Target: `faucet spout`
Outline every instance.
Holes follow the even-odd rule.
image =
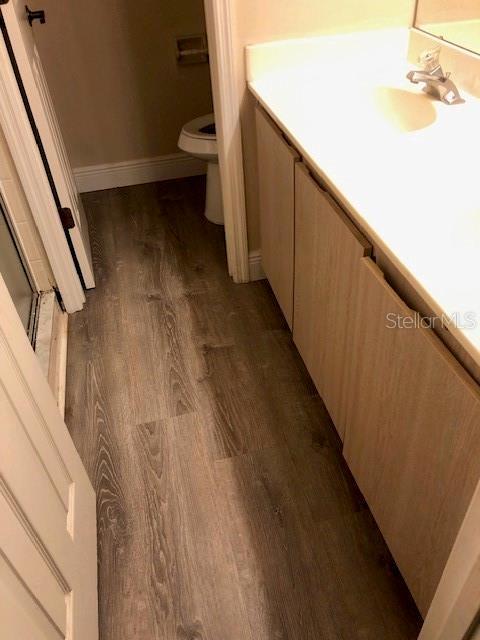
[[[407,77],[412,83],[417,84],[421,82],[430,83],[437,83],[445,80],[446,79],[442,76],[435,75],[424,71],[415,70],[411,71],[407,74]]]
[[[438,61],[440,51],[436,50],[432,52],[426,52],[419,58],[425,68],[421,70],[413,70],[407,73],[407,78],[414,84],[425,83],[424,91],[429,94],[439,99],[446,104],[450,105],[463,103],[464,101],[461,97],[458,89],[454,83],[450,78],[450,74],[444,74],[442,69]]]

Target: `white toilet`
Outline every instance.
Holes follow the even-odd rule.
[[[221,184],[218,161],[217,144],[214,115],[213,113],[194,119],[183,126],[179,139],[178,147],[191,155],[207,162],[207,185],[206,194],[205,215],[208,220],[216,224],[224,224]]]

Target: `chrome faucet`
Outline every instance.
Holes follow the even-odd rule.
[[[419,62],[423,68],[420,70],[410,71],[406,76],[412,83],[417,84],[421,82],[425,83],[424,91],[429,94],[436,97],[446,104],[458,104],[466,102],[461,97],[458,89],[454,83],[450,78],[450,73],[444,73],[440,64],[439,59],[441,49],[439,47],[435,49],[426,51],[419,56]]]

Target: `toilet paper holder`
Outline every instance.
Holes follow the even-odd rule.
[[[180,36],[175,38],[177,63],[182,65],[193,64],[207,63],[209,59],[207,39],[205,34],[194,34],[196,35]]]

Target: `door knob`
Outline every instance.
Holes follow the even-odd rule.
[[[46,20],[45,11],[43,10],[30,10],[28,6],[26,4],[25,9],[27,14],[27,18],[30,25],[31,27],[35,20],[39,20],[41,24],[45,24]]]

